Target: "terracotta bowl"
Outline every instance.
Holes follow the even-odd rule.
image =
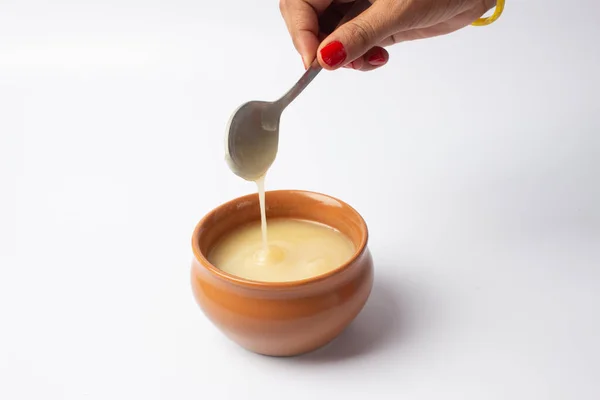
[[[368,232],[366,224],[360,214],[344,202],[326,195],[304,191],[283,190],[266,192],[266,206],[267,219],[280,218],[293,218],[323,223],[340,231],[353,241],[356,251],[349,261],[328,273],[302,280],[289,282],[262,282],[247,280],[224,272],[209,263],[206,257],[209,251],[222,236],[243,224],[260,219],[259,202],[257,193],[235,199],[218,207],[205,216],[195,228],[192,240],[194,258],[191,271],[192,288],[196,300],[207,317],[228,337],[250,351],[271,356],[291,356],[312,351],[330,342],[346,328],[363,308],[371,291],[373,280],[373,261],[367,246]]]

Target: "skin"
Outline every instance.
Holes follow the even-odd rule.
[[[469,25],[495,6],[496,0],[369,0],[372,4],[356,17],[334,30],[331,26],[331,22],[339,19],[351,7],[354,0],[280,0],[280,9],[295,47],[301,56],[306,69],[316,56],[324,69],[333,70],[343,67],[364,71],[369,71],[385,65],[389,59],[389,54],[383,47],[407,41],[428,38],[453,32]],[[341,42],[347,55],[344,61],[339,65],[331,66],[324,62],[321,51],[325,46],[336,41]]]

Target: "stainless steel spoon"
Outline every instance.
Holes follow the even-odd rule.
[[[250,101],[240,106],[233,114],[228,123],[226,131],[226,161],[232,171],[237,175],[249,181],[255,181],[264,176],[269,168],[275,160],[278,150],[280,117],[285,108],[299,95],[318,74],[322,68],[316,58],[296,84],[285,94],[279,99],[273,102],[259,101]],[[339,26],[353,18],[366,9],[371,3],[366,0],[357,0],[352,7],[337,25]]]

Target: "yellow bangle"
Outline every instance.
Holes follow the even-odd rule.
[[[496,21],[501,15],[504,9],[505,0],[497,0],[497,3],[494,11],[492,15],[486,18],[480,18],[473,22],[472,25],[475,26],[485,26],[490,24]]]

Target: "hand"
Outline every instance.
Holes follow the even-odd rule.
[[[344,67],[365,71],[372,70],[386,64],[390,54],[382,47],[406,41],[448,34],[469,25],[485,13],[495,5],[496,0],[370,0],[373,4],[358,16],[331,32],[323,27],[337,14],[344,14],[352,4],[354,0],[280,0],[280,9],[296,49],[301,55],[306,69],[316,56],[323,68],[330,70]]]

